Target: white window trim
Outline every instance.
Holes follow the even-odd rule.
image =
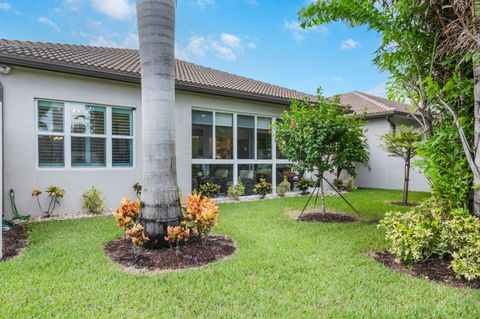
[[[136,170],[136,108],[123,106],[111,105],[106,105],[95,103],[89,103],[66,101],[44,98],[35,98],[34,102],[35,126],[35,165],[37,170],[46,171],[63,171],[67,170],[78,171],[88,171],[111,170],[117,171],[128,170]],[[90,137],[105,138],[106,166],[72,166],[71,157],[71,137]],[[106,108],[106,134],[102,135],[98,134],[93,134],[71,133],[71,112],[72,106],[84,106],[86,105],[98,106]],[[39,148],[38,135],[51,136],[64,136],[64,166],[60,167],[40,166],[39,159]],[[40,131],[38,127],[38,101],[43,101],[63,103],[63,124],[64,128],[63,132],[48,132]],[[124,139],[128,139],[132,140],[132,166],[113,166],[112,161],[112,138]],[[132,110],[132,136],[117,136],[112,134],[112,108]]]
[[[275,132],[273,132],[271,136],[272,150],[271,149],[272,159],[257,159],[257,117],[271,118],[271,124],[276,122],[278,115],[264,114],[258,114],[243,112],[234,112],[229,110],[192,106],[190,113],[191,115],[193,111],[198,111],[211,112],[213,117],[212,126],[212,158],[197,159],[191,158],[191,165],[201,165],[205,164],[210,165],[233,165],[233,184],[236,185],[238,181],[238,165],[247,164],[251,165],[262,164],[271,165],[272,169],[272,193],[276,195],[277,182],[276,173],[277,165],[286,164],[292,165],[292,162],[287,159],[277,159],[276,153]],[[220,113],[233,114],[233,159],[216,159],[216,112]],[[237,130],[238,116],[241,115],[250,116],[254,117],[254,159],[238,159],[237,140]],[[192,132],[190,126],[190,140],[192,137]]]

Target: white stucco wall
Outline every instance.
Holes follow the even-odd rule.
[[[363,166],[358,167],[357,172],[356,184],[358,187],[371,188],[396,189],[403,189],[404,177],[404,161],[399,158],[389,156],[388,153],[381,148],[382,143],[381,136],[392,130],[390,123],[385,118],[369,119],[366,127],[368,144],[370,155],[369,165],[370,169]],[[427,180],[416,167],[411,169],[410,176],[410,190],[417,191],[429,191],[429,185]],[[416,125],[415,122],[397,118],[393,120],[396,125],[404,124],[407,125]]]
[[[40,215],[39,210],[31,192],[35,186],[43,190],[50,185],[56,185],[66,189],[66,195],[55,214],[61,214],[81,211],[81,195],[92,186],[96,186],[105,194],[107,208],[114,209],[123,196],[135,197],[131,186],[141,179],[141,112],[140,85],[131,84],[51,72],[14,67],[9,75],[0,75],[0,80],[4,87],[4,108],[5,126],[4,143],[5,155],[4,197],[7,217],[11,215],[11,210],[8,194],[9,189],[14,189],[17,197],[17,207],[22,214]],[[38,168],[36,161],[36,138],[35,99],[55,100],[129,107],[136,108],[135,135],[136,133],[135,154],[136,161],[133,168],[54,168]],[[177,91],[175,120],[176,132],[177,172],[181,195],[191,193],[191,107],[269,116],[278,116],[283,108],[276,105],[216,96]],[[46,195],[42,195],[42,201],[45,206],[47,202]]]

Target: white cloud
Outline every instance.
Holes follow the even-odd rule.
[[[63,2],[65,7],[66,6],[69,9],[73,11],[79,11],[80,3],[81,0],[64,0]]]
[[[285,19],[284,24],[284,29],[287,31],[291,32],[293,37],[297,42],[301,42],[302,41],[307,37],[309,33],[314,32],[320,33],[324,35],[328,34],[328,29],[326,26],[322,25],[316,26],[309,28],[303,29],[298,21],[294,20],[286,21]]]
[[[187,51],[193,53],[194,55],[203,56],[208,49],[209,47],[204,37],[198,36],[200,37],[194,36],[190,38],[190,41],[187,47]]]
[[[249,5],[253,7],[258,5],[258,1],[256,0],[246,0],[246,1]]]
[[[97,36],[95,35],[88,35],[80,31],[79,36],[90,38],[89,45],[101,47],[118,48],[123,48],[136,49],[139,47],[138,36],[133,33],[128,33],[125,37],[121,39],[117,39],[117,36],[110,37],[102,35]]]
[[[175,47],[175,54],[179,59],[188,60],[195,56],[200,57],[210,54],[215,56],[220,59],[227,61],[234,61],[244,53],[245,48],[252,49],[256,49],[256,44],[252,42],[244,45],[240,36],[234,34],[224,33],[220,33],[220,35],[210,36],[192,36],[189,40],[187,45],[183,46],[177,43]]]
[[[199,6],[203,8],[207,7],[207,6],[215,4],[215,0],[196,0],[195,3]]]
[[[9,12],[13,12],[18,15],[20,14],[20,12],[14,8],[13,8],[11,4],[6,2],[0,2],[0,10],[3,10]]]
[[[241,39],[237,36],[232,34],[222,33],[220,36],[220,38],[223,44],[232,48],[239,48],[241,45]]]
[[[216,42],[213,42],[211,46],[212,48],[215,52],[217,56],[218,57],[226,61],[233,61],[237,59],[237,55],[235,54],[231,48],[220,45]]]
[[[360,45],[360,43],[359,42],[354,40],[350,38],[341,43],[341,47],[339,47],[343,50],[354,49],[359,47]]]
[[[387,87],[385,83],[380,83],[365,93],[367,93],[373,95],[382,97],[386,98],[387,96]]]
[[[127,0],[92,0],[92,5],[95,10],[110,17],[114,19],[121,20],[126,20],[132,17],[135,13],[135,9],[133,5]]]
[[[56,23],[45,17],[39,17],[37,21],[38,21],[38,23],[45,25],[51,28],[57,32],[60,32],[60,29]]]

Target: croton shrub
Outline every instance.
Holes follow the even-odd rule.
[[[218,222],[219,211],[215,201],[208,197],[203,196],[201,193],[195,193],[188,196],[184,205],[182,204],[183,218],[179,226],[169,226],[167,230],[167,236],[164,238],[173,245],[178,246],[188,240],[192,236],[196,236],[205,246],[207,242],[208,236],[212,229]]]
[[[135,246],[141,246],[146,243],[149,239],[145,233],[142,225],[137,221],[140,215],[141,203],[138,199],[133,202],[129,198],[124,198],[121,202],[121,206],[115,211],[114,216],[119,227],[122,228],[125,234],[125,238],[131,241]]]

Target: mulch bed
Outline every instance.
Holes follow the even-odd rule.
[[[437,256],[433,256],[423,262],[415,263],[412,269],[407,268],[404,264],[395,262],[395,257],[390,253],[386,252],[375,252],[368,255],[378,262],[382,263],[387,267],[399,273],[408,274],[417,277],[423,278],[457,287],[467,287],[476,289],[480,289],[480,280],[469,281],[465,279],[456,277],[454,272],[449,267],[451,260],[451,256],[445,256],[443,259]]]
[[[314,210],[305,212],[300,219],[300,221],[310,222],[329,223],[350,223],[358,221],[359,219],[353,216],[345,214],[330,212],[323,213],[322,211],[318,210]],[[289,214],[293,219],[298,219],[300,212],[294,212]]]
[[[122,265],[128,270],[132,270],[142,272],[150,272],[154,273],[172,270],[199,267],[231,255],[235,252],[236,248],[235,244],[231,239],[224,236],[216,235],[209,235],[206,247],[197,240],[191,239],[183,246],[178,250],[175,248],[166,248],[153,250],[135,247],[131,242],[123,238],[121,238],[108,242],[104,247],[107,254],[112,260]]]
[[[22,225],[20,225],[13,228],[6,230],[2,230],[3,239],[2,254],[3,256],[2,261],[19,255],[22,251],[28,244],[27,227]]]

